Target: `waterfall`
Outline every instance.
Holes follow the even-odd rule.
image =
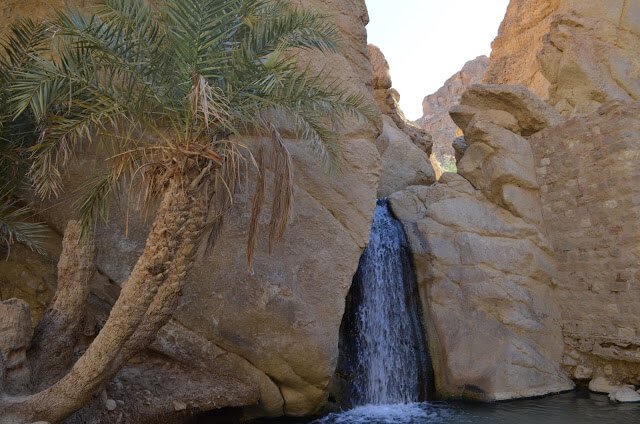
[[[369,243],[362,256],[354,280],[343,327],[343,356],[348,356],[347,363],[350,406],[408,403],[425,400],[428,374],[426,349],[419,319],[419,309],[415,279],[410,259],[410,254],[402,225],[393,217],[386,199],[380,199],[377,203]]]

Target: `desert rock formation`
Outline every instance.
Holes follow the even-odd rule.
[[[480,56],[475,59],[467,62],[461,70],[446,81],[444,85],[436,92],[425,97],[422,104],[423,108],[423,116],[416,121],[417,125],[427,131],[433,138],[433,151],[441,162],[444,155],[455,156],[452,143],[457,136],[458,127],[449,116],[449,110],[458,104],[464,91],[471,85],[480,83],[489,66],[489,59],[485,56]]]
[[[377,196],[381,198],[412,185],[429,185],[436,181],[435,173],[429,159],[432,149],[432,140],[430,135],[406,120],[402,111],[399,106],[399,93],[392,86],[389,65],[380,49],[370,44],[368,48],[371,59],[373,75],[374,96],[382,114],[381,133],[376,142],[377,147],[382,159],[382,172]]]
[[[553,15],[558,9],[562,0],[540,0],[533,2],[526,0],[512,0],[509,5],[504,19],[498,31],[498,35],[492,44],[492,52],[490,58],[490,65],[483,80],[484,84],[521,84],[526,86],[544,100],[548,100],[548,93],[549,83],[539,70],[536,59],[537,52],[542,48],[542,39],[548,33]]]
[[[530,139],[535,161],[545,230],[553,246],[558,268],[558,284],[556,296],[562,309],[561,322],[565,343],[563,367],[575,380],[586,381],[592,378],[605,378],[614,383],[640,384],[637,349],[640,344],[640,329],[631,311],[637,310],[638,260],[638,203],[637,188],[639,160],[638,106],[640,97],[639,26],[640,4],[639,0],[617,0],[602,2],[579,0],[528,2],[512,0],[493,48],[491,65],[484,82],[524,84],[551,103],[564,116],[574,118],[536,133]]]
[[[459,106],[453,109],[452,118],[465,133],[469,147],[458,167],[459,175],[447,173],[442,176],[439,183],[429,187],[411,187],[390,197],[393,211],[403,223],[412,249],[424,311],[438,394],[447,397],[460,396],[484,400],[498,400],[535,396],[572,389],[573,385],[559,369],[563,348],[558,306],[553,300],[557,274],[551,246],[542,229],[542,213],[532,151],[527,136],[563,121],[558,113],[522,86],[491,86],[475,85],[466,91]]]
[[[637,53],[640,48],[640,27],[638,23],[640,4],[637,0],[616,0],[595,2],[590,0],[547,0],[532,2],[520,0],[512,0],[498,34],[492,46],[491,64],[483,82],[490,84],[523,84],[552,104],[566,116],[590,113],[606,102],[616,99],[631,100],[640,100],[640,87],[638,72],[640,66]]]

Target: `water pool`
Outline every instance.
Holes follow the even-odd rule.
[[[605,395],[591,393],[584,388],[573,392],[536,399],[492,403],[444,402],[429,402],[404,405],[380,405],[362,406],[346,412],[331,414],[325,417],[313,420],[288,420],[263,421],[263,423],[312,424],[449,424],[455,423],[484,424],[640,424],[640,403],[632,404],[612,404]]]

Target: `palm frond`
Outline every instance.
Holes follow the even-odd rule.
[[[33,161],[30,174],[38,194],[43,197],[57,195],[62,190],[63,170],[80,145],[98,143],[111,148],[106,170],[86,184],[77,206],[85,231],[106,215],[112,196],[128,186],[128,192],[137,191],[144,211],[162,193],[170,179],[177,178],[210,193],[211,220],[209,247],[214,243],[223,218],[230,209],[236,192],[247,180],[248,165],[257,167],[259,176],[250,226],[248,261],[252,261],[259,219],[265,197],[266,169],[274,173],[271,215],[268,227],[269,247],[282,238],[291,211],[293,196],[293,163],[279,129],[294,130],[330,168],[339,162],[341,122],[374,117],[377,111],[362,94],[353,93],[327,72],[300,67],[298,52],[306,49],[330,54],[337,51],[342,38],[339,29],[324,15],[294,6],[288,0],[102,0],[90,16],[72,8],[61,11],[51,25],[56,34],[53,54],[30,53],[29,67],[17,73],[8,99],[13,118],[31,114],[38,122],[37,143],[30,149]],[[270,142],[255,160],[250,150],[236,140],[260,135]]]
[[[15,79],[15,73],[28,67],[33,60],[34,57],[42,53],[46,50],[51,34],[49,30],[49,25],[43,22],[35,22],[28,17],[11,25],[8,34],[4,40],[0,42],[0,88],[2,91],[7,90],[9,85]]]
[[[30,249],[44,255],[45,253],[44,243],[46,238],[47,227],[42,223],[30,221],[33,215],[33,211],[27,207],[20,207],[15,200],[12,200],[10,195],[6,191],[0,195],[0,243],[9,249],[12,244],[16,242],[22,243]]]

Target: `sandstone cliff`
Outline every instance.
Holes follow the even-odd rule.
[[[492,45],[491,64],[483,82],[490,84],[523,84],[552,104],[566,116],[590,113],[606,102],[616,99],[629,100],[640,100],[639,67],[637,53],[640,48],[640,27],[637,22],[640,4],[637,0],[617,0],[596,2],[589,0],[548,0],[533,2],[512,0],[498,34]]]
[[[638,56],[640,49],[640,2],[636,0],[615,0],[603,2],[576,0],[529,2],[513,0],[493,46],[490,68],[484,82],[516,82],[524,84],[548,100],[563,116],[575,118],[532,135],[530,140],[536,163],[536,177],[540,190],[544,227],[552,244],[558,267],[558,284],[556,296],[562,311],[560,322],[565,342],[563,366],[574,379],[584,381],[597,377],[616,383],[639,384],[637,348],[640,329],[634,319],[625,313],[638,308],[634,291],[640,279],[638,268],[638,198],[635,194],[638,166],[637,101],[640,97],[640,80]]]
[[[480,56],[475,59],[466,63],[461,71],[450,77],[438,91],[425,97],[423,101],[423,116],[416,121],[417,125],[427,131],[433,138],[433,152],[441,162],[444,155],[455,156],[454,149],[451,144],[457,136],[458,127],[449,116],[449,110],[460,102],[461,97],[468,86],[480,83],[489,66],[489,59],[485,56]]]
[[[436,179],[434,170],[429,160],[433,145],[431,136],[420,128],[407,121],[399,105],[399,93],[392,86],[389,65],[380,49],[372,44],[368,46],[372,66],[373,76],[374,96],[382,113],[381,134],[375,142],[382,159],[382,172],[377,196],[381,198],[412,185],[428,185],[433,183]]]
[[[570,389],[574,386],[559,370],[563,347],[558,304],[553,300],[557,274],[551,246],[543,231],[541,208],[532,151],[526,136],[563,121],[559,114],[522,86],[487,86],[475,85],[466,91],[459,106],[453,109],[452,117],[465,134],[470,146],[458,166],[459,174],[445,173],[437,184],[429,187],[411,187],[390,197],[393,211],[404,224],[414,257],[438,392],[439,396],[494,400],[536,396]]]
[[[536,59],[537,52],[542,48],[543,38],[549,31],[550,25],[553,15],[558,9],[562,0],[541,0],[533,2],[526,0],[512,0],[509,5],[504,19],[499,29],[498,35],[492,44],[492,51],[490,59],[490,65],[483,80],[484,84],[521,84],[526,86],[543,99],[548,99],[548,93],[549,83],[539,70]]]

